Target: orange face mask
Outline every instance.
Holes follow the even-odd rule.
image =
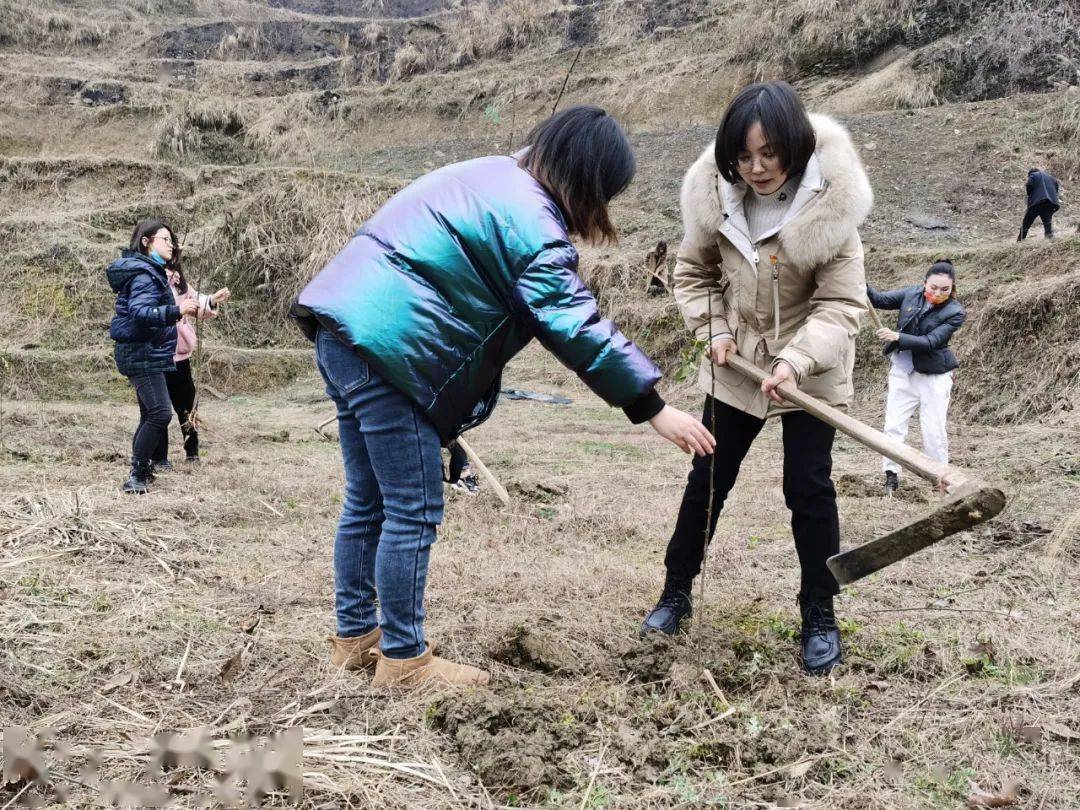
[[[935,295],[924,289],[924,298],[933,305],[940,305],[949,299],[949,294],[944,294]]]

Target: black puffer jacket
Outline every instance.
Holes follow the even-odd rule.
[[[885,355],[897,350],[911,350],[914,371],[926,374],[943,374],[958,368],[958,361],[948,345],[953,333],[962,326],[966,318],[966,311],[958,301],[951,298],[941,305],[927,306],[923,295],[924,287],[920,285],[884,292],[878,292],[868,285],[867,292],[870,302],[875,308],[885,310],[899,310],[898,324],[899,340],[887,344],[884,349]]]
[[[1041,203],[1048,203],[1056,209],[1060,207],[1059,193],[1060,185],[1057,179],[1045,172],[1037,170],[1030,170],[1026,184],[1027,201],[1028,209]]]
[[[173,358],[177,343],[177,324],[180,314],[163,269],[143,254],[125,249],[122,255],[107,268],[107,277],[117,297],[114,316],[111,323],[110,335],[115,342],[114,356],[119,372],[127,376],[176,370]]]

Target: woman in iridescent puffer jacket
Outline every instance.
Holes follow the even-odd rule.
[[[425,640],[423,599],[430,548],[443,515],[441,447],[488,417],[497,399],[502,367],[534,337],[610,405],[621,407],[634,424],[648,421],[658,433],[688,453],[710,454],[715,440],[697,419],[666,405],[654,389],[661,375],[653,363],[597,311],[597,304],[576,273],[578,258],[570,233],[597,244],[616,237],[606,206],[632,181],[635,163],[628,140],[616,122],[597,107],[574,107],[536,126],[519,155],[486,157],[444,167],[413,182],[382,207],[300,294],[291,313],[316,347],[317,362],[337,410],[346,477],[345,499],[334,547],[337,633],[331,640],[331,663],[339,668],[375,669],[374,686],[412,687],[428,681],[463,684],[486,684],[488,672],[435,657]]]

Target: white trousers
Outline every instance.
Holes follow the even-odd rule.
[[[938,461],[948,464],[949,456],[947,425],[947,416],[953,382],[953,373],[935,374],[923,374],[915,371],[907,372],[893,368],[888,379],[888,393],[884,432],[902,442],[907,436],[909,422],[915,411],[919,411],[924,453]],[[902,468],[890,459],[883,458],[883,470],[899,473]]]

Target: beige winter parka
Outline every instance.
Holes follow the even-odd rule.
[[[848,405],[853,393],[854,342],[866,304],[863,250],[857,230],[873,206],[873,191],[847,131],[827,116],[810,115],[817,139],[816,150],[802,177],[788,213],[776,232],[766,233],[755,243],[750,240],[743,206],[746,184],[731,185],[719,175],[711,144],[685,175],[680,202],[685,232],[674,272],[674,294],[686,323],[699,341],[733,336],[741,356],[769,369],[781,358],[795,369],[800,389],[836,406]],[[728,367],[715,367],[715,387],[711,386],[709,359],[704,359],[698,376],[702,389],[725,403],[761,418],[793,409],[775,405],[762,394],[759,386]]]

